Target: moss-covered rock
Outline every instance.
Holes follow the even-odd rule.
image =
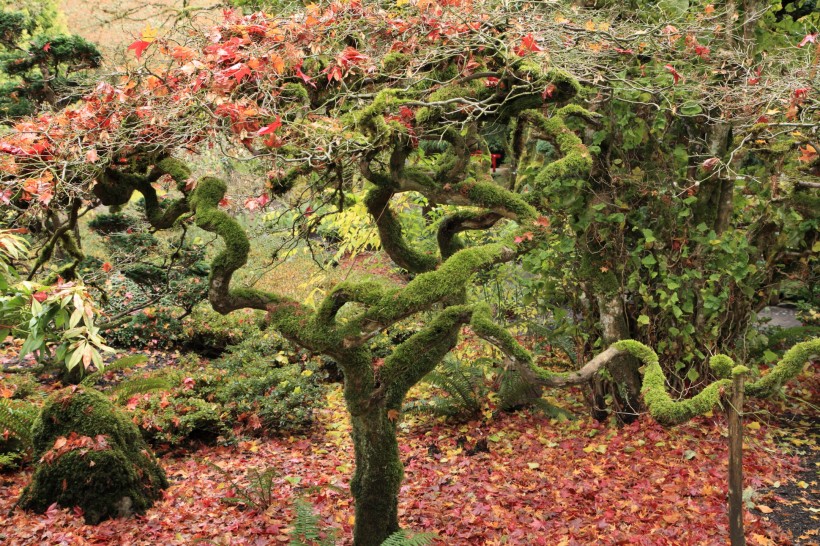
[[[165,474],[143,440],[137,427],[103,395],[95,390],[83,387],[71,387],[57,392],[47,401],[32,428],[35,460],[39,461],[31,482],[24,491],[19,506],[42,514],[53,502],[64,507],[82,507],[86,523],[95,524],[105,519],[145,512],[168,484]]]

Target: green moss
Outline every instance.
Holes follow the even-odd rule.
[[[282,99],[300,103],[309,103],[309,96],[307,91],[303,85],[291,82],[283,85],[280,95]]]
[[[725,355],[719,354],[710,358],[709,365],[716,377],[723,379],[731,377],[734,364],[732,359]]]
[[[581,262],[579,270],[579,274],[581,278],[590,279],[595,292],[608,295],[612,295],[617,294],[620,288],[620,282],[614,271],[609,270],[605,271],[601,271],[601,269],[598,256],[587,254],[581,255]]]
[[[356,302],[368,305],[374,305],[384,296],[385,288],[382,283],[373,281],[353,282],[351,280],[337,284],[328,296],[324,299],[320,305],[316,315],[316,321],[329,324],[335,319],[336,314],[343,305],[349,302]]]
[[[272,294],[249,288],[230,289],[230,283],[234,272],[246,263],[250,247],[250,242],[243,228],[234,218],[219,209],[219,204],[228,189],[222,180],[211,177],[203,177],[189,199],[190,206],[196,215],[196,224],[201,228],[217,234],[224,241],[225,247],[212,261],[209,282],[209,299],[215,311],[225,314],[241,308],[252,308],[266,310],[268,305],[281,299]]]
[[[409,271],[418,273],[433,270],[438,264],[438,259],[434,256],[424,254],[412,248],[405,240],[401,223],[388,204],[393,193],[392,189],[379,187],[369,191],[365,198],[365,205],[376,223],[383,248],[395,263]]]
[[[526,202],[520,195],[505,189],[493,183],[466,181],[457,187],[458,191],[465,193],[475,205],[501,213],[506,216],[515,218],[519,224],[524,224],[528,220],[534,220],[538,215],[537,210]]]
[[[160,490],[168,486],[164,472],[153,457],[135,425],[102,394],[92,389],[83,387],[72,387],[57,392],[49,398],[32,428],[35,459],[40,460],[30,484],[24,491],[20,503],[23,508],[42,512],[55,502],[64,507],[81,506],[87,522],[91,523],[132,512],[144,513],[160,495]]]
[[[409,65],[411,58],[406,54],[399,52],[390,52],[382,58],[382,69],[388,73],[394,73],[405,69]]]
[[[121,177],[117,171],[109,169],[99,175],[95,184],[92,189],[95,196],[99,198],[102,204],[108,206],[118,206],[128,203],[134,190],[133,186]]]
[[[472,315],[472,308],[464,305],[450,306],[439,313],[426,327],[397,346],[385,360],[381,375],[382,379],[388,386],[386,401],[386,408],[396,410],[400,409],[407,391],[438,365],[447,353],[455,347],[461,325],[469,322]]]
[[[792,348],[787,351],[779,362],[764,376],[757,381],[746,385],[745,392],[748,396],[765,397],[775,394],[789,380],[799,374],[806,362],[820,356],[820,337],[815,339],[795,344]]]
[[[162,160],[157,164],[157,168],[162,172],[170,176],[176,183],[178,191],[183,191],[187,183],[191,176],[191,171],[185,163],[177,159],[169,157]]]
[[[723,391],[729,389],[731,385],[731,380],[721,379],[712,383],[692,398],[677,401],[671,398],[666,388],[666,378],[659,363],[657,355],[652,349],[641,343],[633,340],[625,340],[614,343],[613,347],[629,353],[643,362],[644,366],[644,372],[642,391],[643,397],[652,417],[661,424],[667,426],[679,424],[710,410],[719,403]]]

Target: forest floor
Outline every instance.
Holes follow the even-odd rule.
[[[580,391],[561,391],[553,402],[575,413],[576,420],[562,421],[526,411],[511,414],[495,411],[491,401],[479,419],[456,425],[426,415],[403,415],[399,428],[405,480],[400,497],[401,525],[416,531],[435,531],[447,545],[727,545],[727,444],[725,419],[720,411],[666,430],[646,416],[627,426],[597,423],[586,416]],[[297,498],[307,498],[326,527],[338,530],[339,544],[349,544],[354,520],[348,481],[354,465],[349,427],[339,387],[332,388],[316,425],[310,435],[284,438],[244,438],[231,445],[199,448],[167,454],[160,458],[172,485],[146,516],[89,526],[73,511],[54,507],[41,516],[11,509],[31,475],[30,469],[0,476],[0,543],[12,545],[80,544],[141,545],[247,545],[288,543]],[[820,526],[818,420],[817,405],[820,380],[811,368],[788,387],[785,400],[748,406],[745,427],[746,534],[749,545],[817,545]],[[245,487],[248,469],[275,469],[271,506],[259,511],[235,501],[234,482]],[[152,354],[153,365],[174,365],[163,352]]]

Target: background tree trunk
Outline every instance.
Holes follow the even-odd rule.
[[[614,358],[608,367],[612,377],[612,389],[616,404],[617,417],[621,422],[628,423],[633,422],[637,417],[642,407],[640,400],[640,393],[642,377],[639,371],[640,363],[637,359],[630,355],[625,353]],[[597,297],[602,337],[605,347],[618,341],[631,338],[622,300],[617,293],[613,298],[599,293]],[[607,417],[600,403],[599,397],[607,390],[605,383],[609,380],[597,374],[592,381],[592,387],[595,405],[593,409],[593,417],[600,421]]]

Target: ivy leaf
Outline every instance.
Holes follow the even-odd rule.
[[[645,326],[650,324],[650,320],[648,316],[643,314],[638,317],[637,322],[638,325],[642,325]]]

